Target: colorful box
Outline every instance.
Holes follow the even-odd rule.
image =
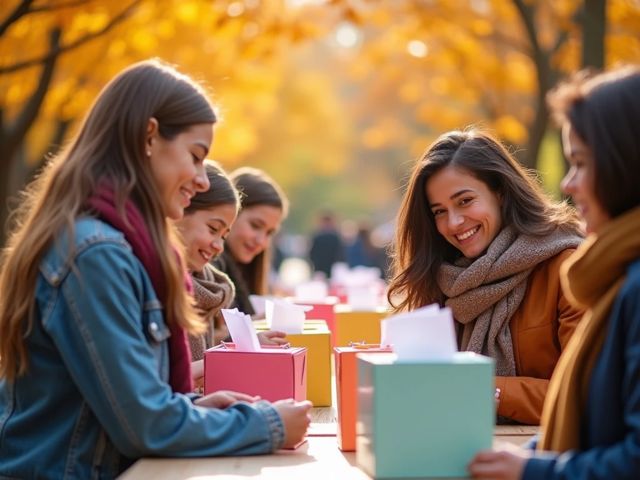
[[[391,352],[390,347],[384,347],[368,344],[370,345],[358,345],[350,347],[334,347],[335,362],[336,396],[337,424],[337,439],[339,448],[343,451],[354,451],[356,447],[357,392],[358,383],[356,354],[361,353]]]
[[[344,304],[340,304],[335,306],[335,326],[334,333],[336,346],[346,346],[353,342],[371,344],[379,344],[381,340],[381,331],[380,322],[390,314],[386,307],[377,307],[369,310],[355,309],[348,305]]]
[[[359,383],[358,390],[358,413],[356,445],[356,459],[358,466],[374,478],[445,477],[466,477],[468,464],[478,450],[491,448],[494,423],[494,362],[490,358],[463,351],[449,361],[398,363],[394,354],[358,354]]]
[[[307,399],[311,401],[315,407],[332,406],[331,377],[331,348],[330,333],[324,320],[306,320],[301,334],[287,334],[287,340],[292,347],[305,347],[307,351],[308,372],[307,377]],[[253,322],[257,331],[269,330],[265,322]]]
[[[243,352],[235,350],[234,344],[222,344],[205,351],[204,364],[204,390],[206,394],[219,390],[230,390],[245,393],[251,395],[258,395],[267,400],[272,401],[290,398],[300,401],[306,399],[307,383],[307,349],[296,347],[292,348],[272,347],[265,347],[259,352]]]

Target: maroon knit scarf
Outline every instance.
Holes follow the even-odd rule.
[[[157,296],[164,305],[166,301],[167,289],[166,281],[160,266],[160,257],[153,243],[148,229],[140,212],[130,199],[125,204],[125,215],[128,222],[118,214],[115,204],[115,195],[113,189],[103,184],[88,201],[89,206],[96,212],[99,218],[123,233],[127,241],[131,246],[136,257],[140,260],[149,276]],[[169,383],[174,392],[185,393],[194,391],[190,368],[191,364],[191,356],[186,333],[180,326],[173,322],[169,325],[170,335],[168,342],[170,366],[170,376]],[[188,283],[187,288],[191,289],[191,283],[185,270],[185,279]]]

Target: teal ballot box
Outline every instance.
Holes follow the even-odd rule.
[[[491,358],[467,352],[458,352],[449,360],[398,362],[394,353],[358,354],[358,414],[356,428],[356,458],[358,466],[376,479],[431,477],[467,477],[467,464],[479,450],[491,448],[495,417],[494,394],[494,363]]]

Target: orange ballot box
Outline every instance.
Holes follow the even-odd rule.
[[[305,320],[302,334],[287,334],[287,340],[292,347],[303,347],[307,349],[307,399],[311,401],[315,407],[328,406],[332,405],[331,378],[331,334],[324,320]],[[253,323],[257,331],[269,330],[266,321],[258,321]]]
[[[204,390],[206,395],[218,390],[230,390],[253,395],[258,395],[267,400],[274,401],[290,398],[301,401],[306,399],[307,383],[307,349],[295,347],[263,347],[258,351],[236,351],[234,344],[226,343],[209,349],[205,352],[204,363],[205,370],[204,379]]]
[[[380,322],[390,314],[386,307],[373,307],[369,309],[357,308],[352,307],[346,304],[340,304],[335,306],[335,330],[334,328],[335,339],[334,346],[341,346],[348,345],[353,342],[372,344],[379,344],[381,340],[380,333],[381,331]]]
[[[361,344],[347,347],[334,347],[335,356],[336,380],[337,420],[338,420],[337,439],[339,448],[343,451],[355,451],[356,447],[357,392],[358,382],[358,374],[356,358],[357,353],[391,352],[391,347],[382,347],[377,344]]]

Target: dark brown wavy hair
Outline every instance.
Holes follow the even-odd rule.
[[[410,310],[433,303],[444,303],[443,294],[436,281],[437,273],[443,261],[453,261],[462,254],[438,232],[426,195],[426,184],[435,173],[448,166],[454,166],[467,172],[485,184],[502,199],[501,213],[503,226],[512,225],[518,233],[541,236],[549,233],[558,226],[580,233],[582,228],[573,208],[566,204],[553,202],[543,191],[535,175],[522,167],[499,141],[486,132],[474,129],[466,131],[452,131],[442,135],[429,147],[412,171],[397,218],[397,228],[395,241],[391,248],[392,266],[392,276],[387,298],[395,311]]]

